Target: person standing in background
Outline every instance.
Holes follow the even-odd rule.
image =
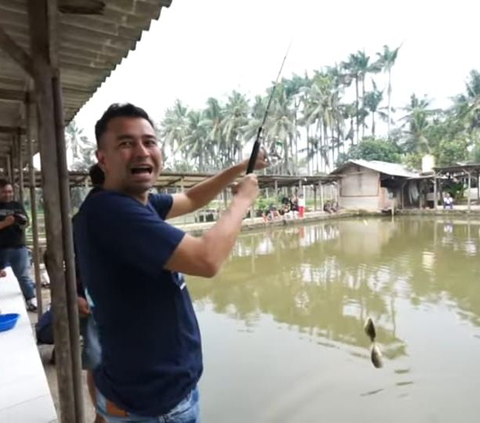
[[[28,225],[28,217],[23,205],[14,200],[14,192],[12,184],[7,179],[0,179],[0,186],[0,276],[8,263],[12,268],[13,272],[19,283],[29,311],[36,311],[37,307],[37,301],[35,291],[35,286],[30,276],[31,272],[30,260],[25,238],[25,229]]]

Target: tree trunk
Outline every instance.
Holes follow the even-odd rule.
[[[365,75],[363,75],[362,80],[362,113],[365,108]],[[365,136],[365,118],[362,123],[362,140]]]
[[[355,143],[358,143],[359,133],[359,85],[358,76],[356,76],[355,79],[356,99],[355,108],[356,106],[356,111],[355,115],[356,119],[356,133],[353,138],[356,138]]]
[[[375,135],[375,113],[376,112],[372,111],[372,136],[374,139]]]
[[[331,127],[331,171],[332,169],[332,172],[335,167],[335,144],[334,146],[335,138],[335,131],[333,125]]]
[[[306,128],[307,140],[307,167],[308,173],[310,176],[313,172],[312,173],[313,165],[311,168],[311,160],[312,158],[310,154],[310,137],[309,132],[310,134],[309,127],[310,126],[307,122]]]
[[[387,137],[389,141],[390,139],[390,135],[391,115],[391,94],[392,90],[391,85],[391,69],[389,69],[388,72],[388,92],[387,90],[388,98],[388,109],[387,114],[388,112],[387,132]]]

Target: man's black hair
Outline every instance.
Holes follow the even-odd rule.
[[[105,179],[105,175],[103,171],[98,163],[97,163],[90,167],[89,171],[89,175],[91,182],[94,187],[102,187],[104,183]]]
[[[130,103],[121,104],[117,103],[114,103],[105,111],[101,118],[97,122],[95,126],[95,134],[97,143],[97,147],[100,147],[100,140],[103,134],[106,132],[109,121],[115,118],[120,117],[142,118],[146,120],[154,127],[153,122],[148,115],[143,109],[136,106]]]
[[[0,189],[2,189],[7,186],[10,185],[12,185],[10,181],[8,179],[4,178],[0,178]]]

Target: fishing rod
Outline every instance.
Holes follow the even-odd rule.
[[[257,134],[256,139],[253,146],[251,155],[248,164],[246,173],[248,174],[253,172],[256,160],[260,149],[261,143],[261,138],[263,130],[274,94],[286,60],[291,46],[291,42],[288,47],[280,68],[276,79],[271,93],[266,107],[262,122],[258,130]]]

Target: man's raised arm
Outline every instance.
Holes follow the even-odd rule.
[[[171,209],[166,218],[169,219],[193,212],[207,205],[219,195],[222,191],[236,180],[241,174],[245,172],[248,164],[248,160],[244,161],[225,170],[212,177],[205,180],[183,193],[173,195],[173,203]],[[255,169],[262,169],[268,166],[268,161],[265,153],[262,149],[259,154],[256,164]]]

